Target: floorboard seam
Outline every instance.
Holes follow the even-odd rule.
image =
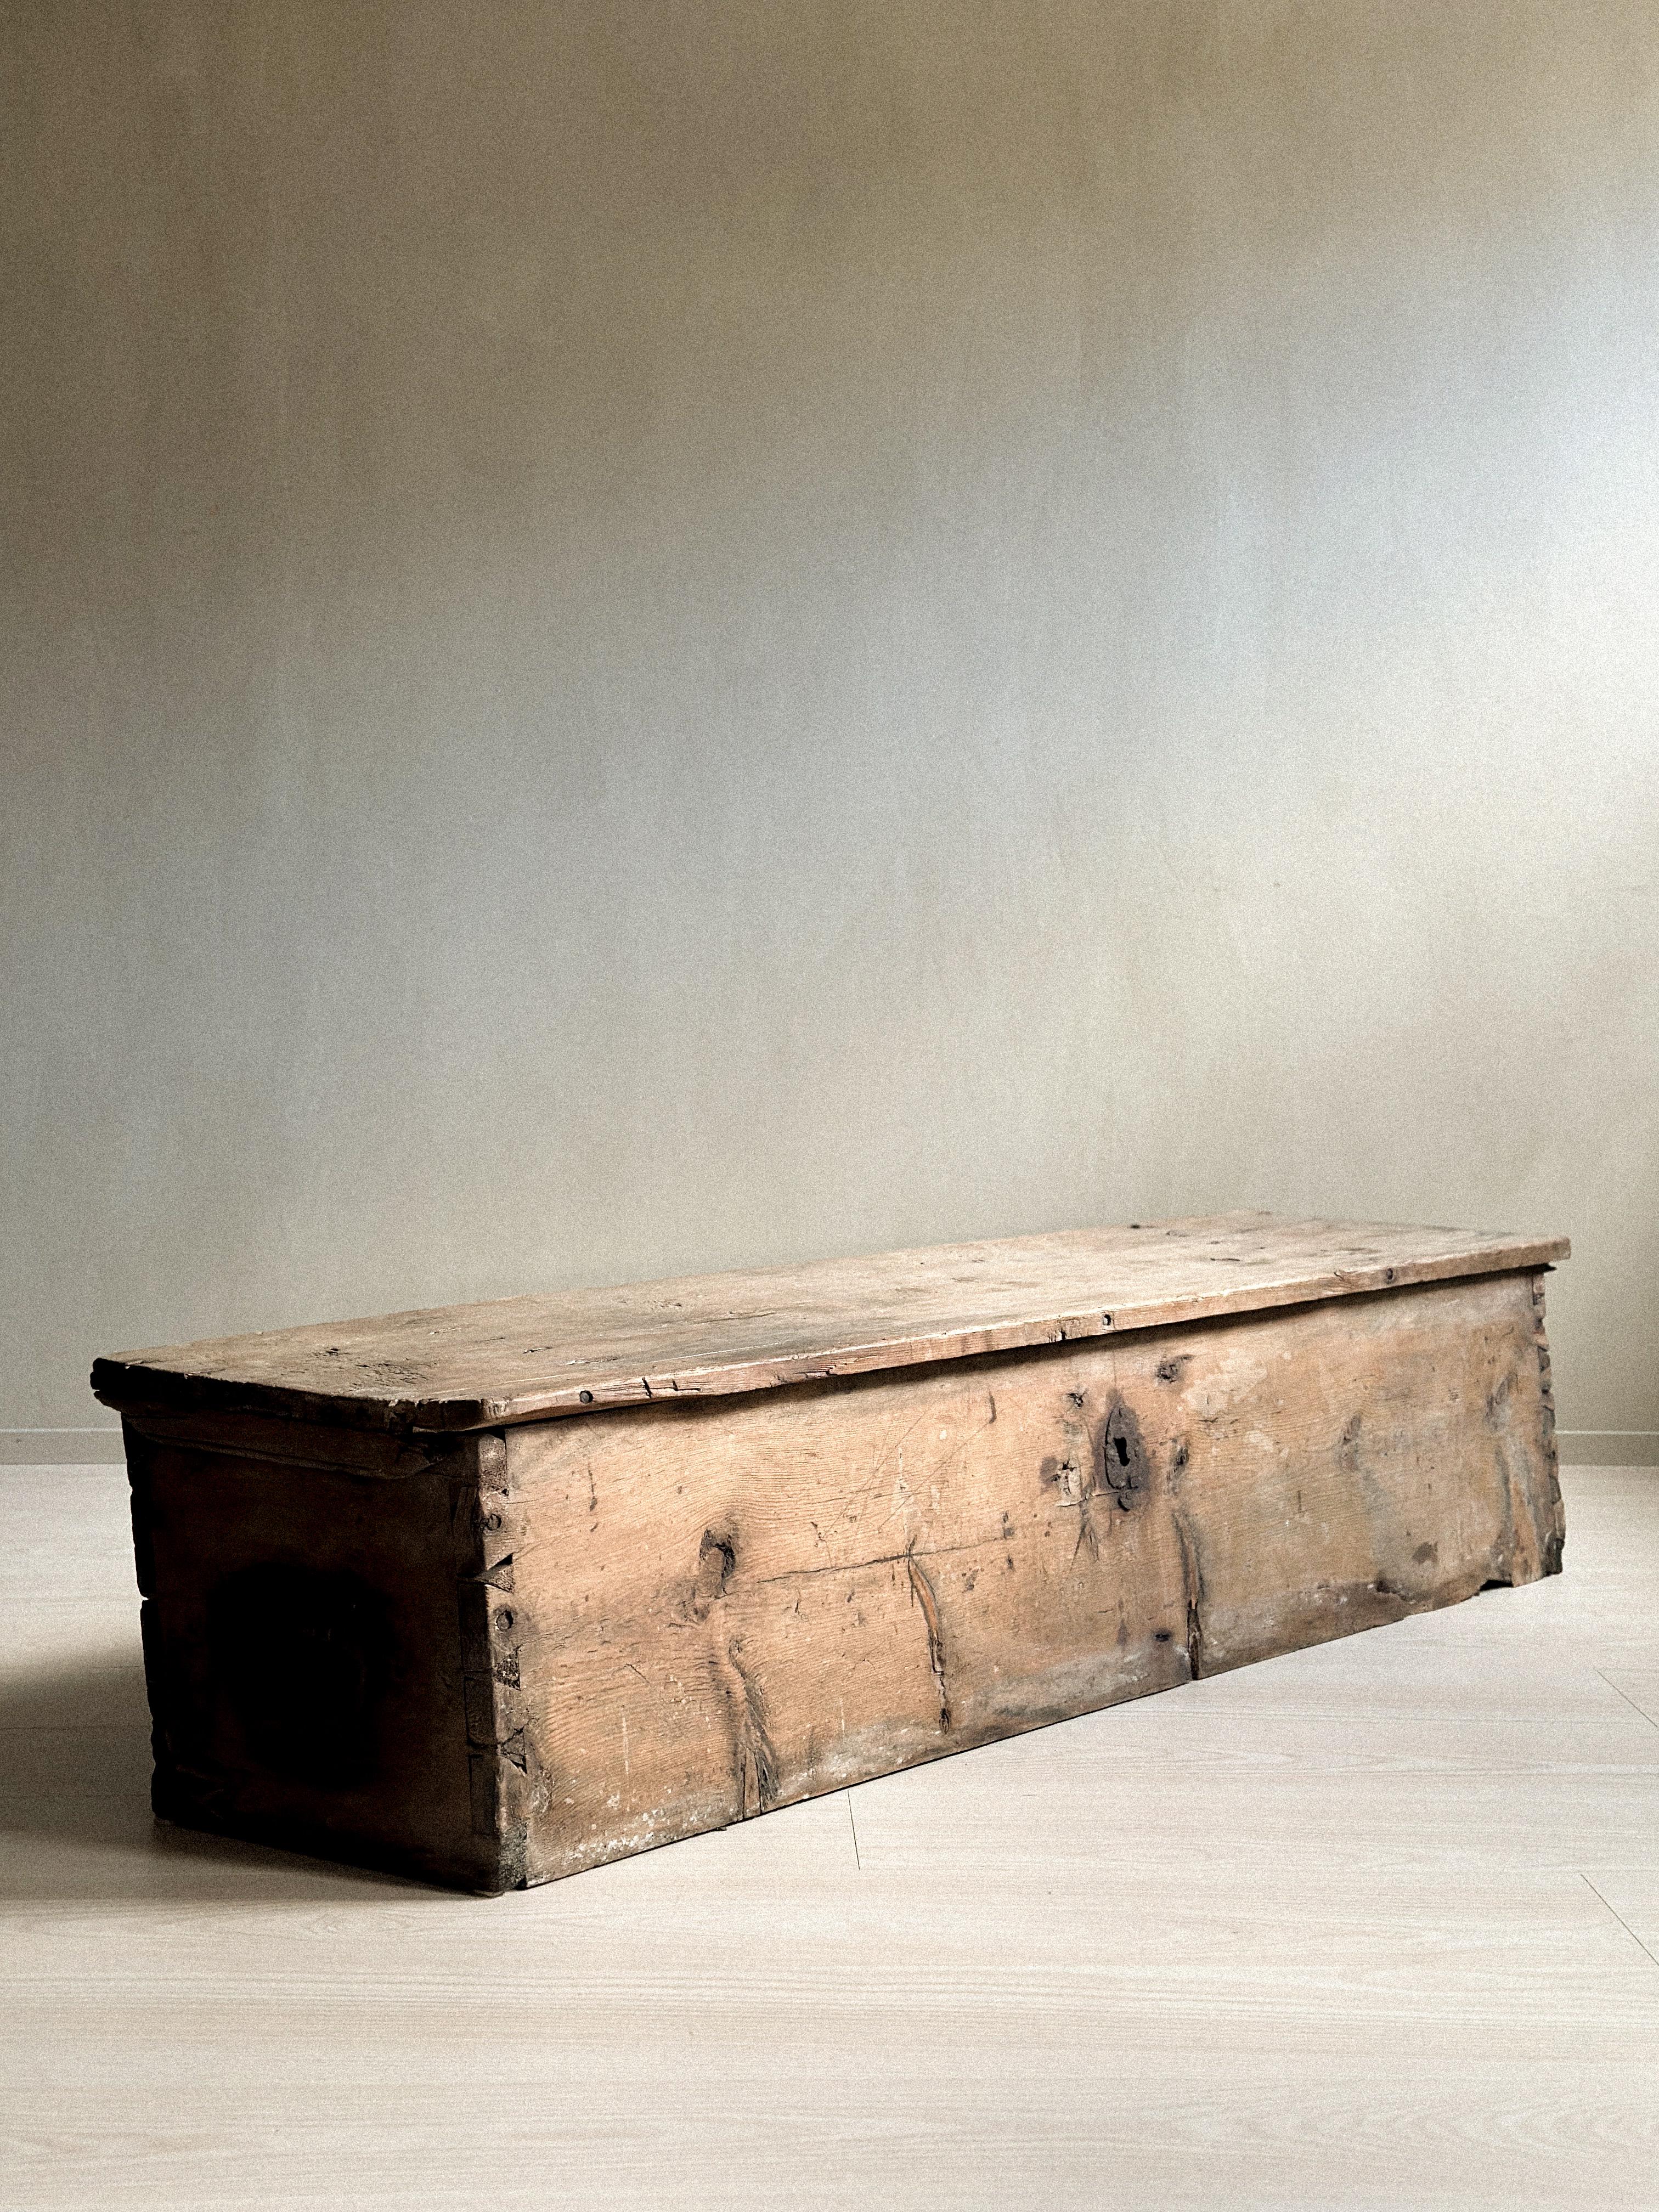
[[[1656,1969],[1659,1969],[1659,1958],[1617,1911],[1594,1883],[1581,1871],[1581,1876],[1593,1893],[1636,1943]]]
[[[1601,1680],[1650,1726],[1659,1731],[1659,1723],[1599,1668],[1595,1672]]]

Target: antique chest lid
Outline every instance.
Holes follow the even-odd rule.
[[[1540,1267],[1567,1255],[1567,1240],[1398,1225],[1283,1220],[1261,1212],[1058,1232],[593,1290],[564,1291],[262,1332],[128,1353],[95,1362],[91,1386],[106,1405],[259,1414],[400,1432],[476,1429],[669,1399],[707,1398],[989,1352],[1066,1341],[1460,1277]]]

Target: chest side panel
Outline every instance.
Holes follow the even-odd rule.
[[[475,1804],[463,1644],[477,1515],[470,1451],[403,1479],[272,1456],[283,1439],[259,1433],[246,1450],[232,1434],[215,1447],[142,1434],[129,1422],[127,1443],[155,1756],[155,1808],[177,1821],[472,1885],[491,1886],[500,1855],[495,1802]]]

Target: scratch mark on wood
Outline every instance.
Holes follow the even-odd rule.
[[[982,1550],[999,1540],[994,1537],[917,1550],[913,1544],[903,1550],[866,1559],[787,1571],[770,1577],[757,1578],[755,1587],[763,1587],[781,1582],[839,1573],[852,1573],[868,1568],[896,1564],[914,1558],[928,1559],[962,1552]]]

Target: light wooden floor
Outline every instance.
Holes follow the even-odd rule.
[[[59,1468],[0,1475],[0,2204],[11,2208],[658,2207],[1097,2208],[1659,2206],[1659,1474],[1570,1469],[1565,1575],[993,1747],[523,1896],[477,1902],[153,1827],[123,1477]]]

